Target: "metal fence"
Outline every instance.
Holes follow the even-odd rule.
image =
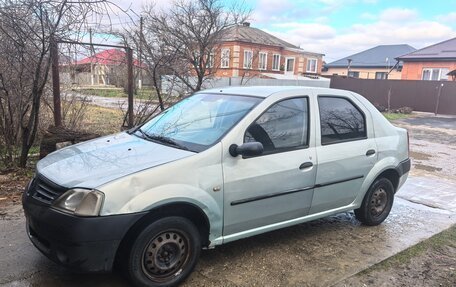
[[[372,80],[336,77],[332,77],[330,87],[333,88],[348,90],[361,94],[374,104],[395,109],[403,107],[410,107],[416,111],[429,112],[441,114],[456,115],[456,82],[444,81],[422,81],[400,80]]]
[[[217,78],[207,82],[207,88],[212,88],[231,86],[300,86],[323,87],[329,87],[330,83],[328,79],[324,78],[318,79],[278,79],[256,78],[243,79],[240,77],[233,77],[229,78]]]
[[[227,87],[230,86],[299,86],[322,87],[328,88],[330,84],[330,80],[326,78],[312,79],[277,79],[255,78],[227,77],[220,77],[206,80],[203,84],[203,89]],[[188,93],[191,91],[179,80],[173,76],[162,76],[161,86],[163,91],[179,94]],[[188,79],[190,83],[196,83],[196,77],[192,77]]]

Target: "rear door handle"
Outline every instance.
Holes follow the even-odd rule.
[[[371,149],[366,152],[366,156],[374,155],[376,152],[374,149]]]
[[[311,162],[304,162],[306,163],[302,163],[299,167],[300,170],[312,167],[313,165],[313,163]]]

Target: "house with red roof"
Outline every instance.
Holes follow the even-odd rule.
[[[100,86],[108,85],[123,86],[127,80],[126,73],[127,75],[127,59],[126,52],[120,49],[108,49],[77,61],[71,64],[71,82],[80,85],[102,85]],[[133,62],[135,70],[138,70],[141,66],[145,67],[143,63],[142,66],[138,60],[134,59]]]

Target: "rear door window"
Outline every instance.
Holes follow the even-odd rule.
[[[347,98],[331,96],[319,96],[318,99],[320,115],[321,135],[321,145],[357,140],[364,139],[366,138],[366,124],[365,117],[361,110]]]

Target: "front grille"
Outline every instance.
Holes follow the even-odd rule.
[[[49,180],[41,175],[37,175],[33,181],[30,187],[29,194],[34,198],[42,202],[47,204],[51,204],[52,202],[66,191],[69,189],[58,185]]]

